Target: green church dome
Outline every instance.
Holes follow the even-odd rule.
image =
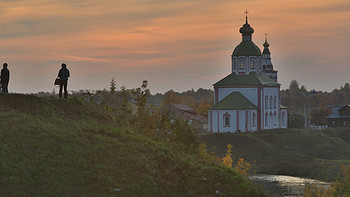
[[[261,51],[258,46],[254,44],[251,40],[243,40],[234,50],[232,55],[235,56],[261,56]]]

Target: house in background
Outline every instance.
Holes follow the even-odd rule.
[[[190,125],[191,125],[192,129],[199,130],[207,130],[208,128],[208,122],[206,118],[202,116],[197,114],[195,110],[191,107],[185,104],[181,104],[169,103],[163,107],[163,110],[168,114],[171,119],[175,119],[175,118],[179,117],[184,120],[187,120]]]
[[[350,105],[346,105],[342,107],[334,107],[332,112],[331,115],[327,116],[326,118],[328,122],[328,126],[331,127],[350,127]]]

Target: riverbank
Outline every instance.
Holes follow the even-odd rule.
[[[232,134],[224,133],[203,135],[201,138],[206,143],[208,148],[212,147],[218,157],[224,157],[226,150],[226,144],[234,145],[232,150],[234,161],[241,157],[252,163],[251,171],[260,174],[265,174],[286,175],[311,178],[321,180],[332,181],[340,176],[340,168],[341,164],[350,164],[350,129],[342,128],[330,128],[325,130],[286,129],[265,130],[255,133],[250,133]]]
[[[322,188],[327,189],[331,186],[329,182],[324,182],[311,179],[296,177],[280,175],[273,175],[255,174],[257,175],[253,175],[249,176],[249,179],[254,183],[261,186],[262,188],[272,196],[279,196],[298,197],[303,196],[304,192],[304,189],[305,185],[310,184],[315,184],[322,187]]]

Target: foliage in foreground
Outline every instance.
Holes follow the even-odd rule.
[[[227,167],[230,168],[234,167],[233,168],[235,171],[243,176],[247,176],[251,166],[250,162],[247,161],[242,158],[240,158],[237,160],[237,164],[233,167],[232,149],[233,146],[229,144],[227,146],[227,150],[226,154],[222,159],[222,164]]]
[[[115,111],[105,105],[103,110],[99,107],[82,103],[77,97],[72,97],[67,101],[55,99],[21,95],[0,95],[0,173],[0,196],[113,196],[117,195],[126,196],[217,196],[215,191],[219,190],[219,196],[263,196],[265,195],[245,178],[230,169],[211,163],[213,156],[207,152],[204,144],[193,144],[196,140],[190,142],[186,139],[196,136],[188,130],[186,124],[180,121],[172,123],[155,112],[140,113],[139,108],[133,110],[128,99],[116,104],[119,111]],[[181,138],[181,130],[188,133],[184,139]],[[146,92],[141,89],[137,92],[141,96]],[[127,94],[128,90],[122,90],[121,94]],[[125,115],[130,109],[133,113]],[[160,130],[152,131],[152,127]]]

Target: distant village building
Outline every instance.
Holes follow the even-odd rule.
[[[328,122],[328,126],[331,127],[350,127],[350,105],[346,105],[342,107],[337,107],[333,108],[332,114],[326,117],[326,118]]]
[[[170,118],[174,119],[178,117],[182,119],[183,120],[187,120],[190,125],[191,125],[192,129],[201,130],[207,130],[208,128],[208,122],[206,118],[202,116],[197,114],[195,110],[191,107],[185,104],[180,104],[170,103],[165,106],[162,108],[166,111]]]
[[[281,128],[287,128],[287,117],[288,110],[286,106],[281,106],[280,91],[280,85],[277,81],[277,71],[275,71],[271,62],[271,54],[269,48],[269,44],[266,37],[262,53],[259,48],[252,40],[252,36],[254,29],[248,24],[248,20],[246,15],[246,22],[239,30],[242,35],[242,41],[234,50],[232,54],[232,73],[214,84],[214,105],[209,110],[208,116],[209,124],[209,131],[214,132],[250,132],[268,129]]]

